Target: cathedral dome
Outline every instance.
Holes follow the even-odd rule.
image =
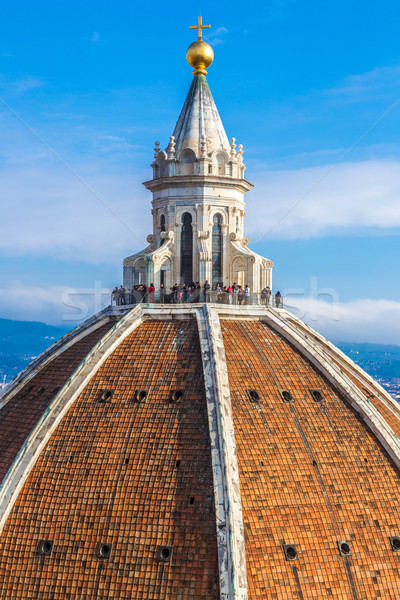
[[[284,309],[209,305],[161,306],[139,304],[135,309],[109,308],[66,336],[29,366],[5,392],[0,401],[1,486],[0,491],[0,599],[50,598],[54,600],[113,599],[173,600],[177,598],[212,599],[303,598],[399,598],[400,582],[397,566],[400,541],[400,518],[398,514],[400,409],[385,391],[331,344]]]
[[[326,339],[283,308],[280,300],[273,306],[261,289],[272,285],[272,262],[252,252],[243,233],[244,203],[242,198],[248,182],[216,172],[159,177],[152,181],[154,230],[146,250],[123,261],[129,273],[118,306],[110,306],[63,337],[34,361],[0,394],[0,600],[245,600],[274,599],[397,600],[400,595],[400,517],[397,505],[400,488],[400,407],[384,389]],[[199,112],[188,98],[178,124],[176,144],[182,154],[190,150],[186,125],[198,132],[204,115],[217,121],[209,130],[221,133],[219,117],[210,104],[204,75],[195,75],[191,93],[209,100],[209,111]],[[206,285],[213,278],[249,281],[255,300],[249,295],[234,303],[230,292],[213,294]],[[188,274],[198,276],[204,295],[184,299],[177,285],[167,302],[164,284],[167,275],[184,279]],[[175,161],[175,140],[171,139],[168,155],[156,147],[156,160]],[[231,163],[239,160],[233,139],[230,149]],[[137,296],[146,283],[152,293]],[[199,160],[208,161],[205,150]]]

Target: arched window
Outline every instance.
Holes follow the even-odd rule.
[[[188,149],[181,153],[179,160],[180,160],[180,175],[190,175],[194,174],[194,166],[195,156],[193,150]]]
[[[191,213],[184,213],[182,216],[181,243],[181,279],[182,283],[190,284],[193,279],[193,242],[192,219]]]
[[[165,222],[165,216],[163,215],[161,215],[160,220],[160,233],[166,231]],[[165,240],[163,239],[161,239],[160,242],[160,246],[162,246],[164,244]]]
[[[217,169],[216,170],[218,175],[225,175],[225,165],[226,163],[225,158],[223,154],[219,153],[220,154],[217,154],[215,158],[216,164]]]
[[[160,177],[164,177],[168,175],[168,169],[164,154],[160,153],[157,158],[156,161],[156,178]]]
[[[219,283],[222,284],[222,227],[221,229],[222,220],[221,216],[217,214],[213,217],[212,240],[212,283],[215,284]]]

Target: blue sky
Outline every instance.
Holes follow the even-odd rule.
[[[247,232],[254,250],[275,260],[274,287],[293,297],[299,314],[324,333],[335,339],[400,343],[400,139],[400,40],[398,33],[400,6],[396,1],[326,3],[294,0],[241,2],[208,2],[147,5],[137,2],[43,2],[36,3],[4,1],[0,9],[0,188],[1,196],[0,243],[0,316],[71,324],[86,311],[65,306],[72,292],[89,298],[88,313],[95,308],[90,289],[104,289],[103,302],[107,301],[107,289],[120,282],[122,258],[140,249],[151,230],[150,195],[140,183],[149,178],[155,140],[167,145],[191,81],[191,70],[185,59],[186,48],[196,37],[187,26],[196,23],[199,11],[212,28],[207,35],[216,55],[207,77],[228,135],[244,145],[248,179],[256,186],[247,196]],[[337,316],[332,318],[332,298],[337,305]]]

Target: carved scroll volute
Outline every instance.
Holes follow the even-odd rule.
[[[208,240],[210,237],[210,232],[208,229],[207,231],[203,230],[198,230],[199,248],[199,258],[201,262],[211,261],[211,253],[209,247]]]
[[[155,244],[155,236],[153,234],[149,234],[146,239],[151,248],[154,248]]]

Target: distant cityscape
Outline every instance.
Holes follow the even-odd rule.
[[[37,356],[68,331],[66,329],[59,328],[40,323],[34,322],[14,321],[0,318],[0,389],[8,383]],[[362,343],[348,343],[336,342],[337,346],[358,365],[368,373],[391,394],[393,398],[400,402],[400,346]]]
[[[337,345],[343,352],[368,373],[398,401],[400,401],[400,346],[393,345],[344,343],[337,343]]]

